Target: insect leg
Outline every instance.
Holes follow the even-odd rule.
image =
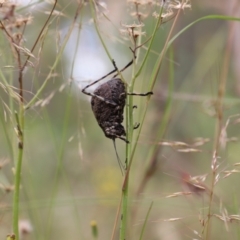
[[[130,62],[117,73],[112,77],[114,78],[119,75],[119,73],[124,71],[125,70],[130,66],[132,65],[134,60],[131,60]]]
[[[129,141],[125,138],[115,134],[111,133],[111,138],[118,138],[122,140],[128,144],[129,144]]]
[[[127,95],[140,96],[146,96],[151,95],[154,93],[152,92],[148,92],[146,93],[139,93],[141,94],[137,93],[127,93]],[[140,125],[140,123],[135,123],[134,127],[133,128],[134,130],[138,128]],[[138,107],[135,105],[134,104],[133,109]]]
[[[140,96],[146,96],[151,95],[154,93],[152,92],[149,92],[145,93],[127,93],[127,95]]]
[[[133,129],[134,130],[138,128],[139,128],[140,124],[141,123],[135,123]]]
[[[113,70],[107,74],[102,77],[98,79],[92,83],[83,88],[82,91],[84,94],[91,96],[94,96],[90,93],[85,91],[87,90],[86,89],[95,84],[104,79],[115,72],[119,70],[118,69],[114,60],[112,60],[113,66],[114,66],[114,70]]]
[[[124,141],[128,144],[129,144],[129,141],[126,139],[120,136],[115,135],[117,136],[115,137],[118,138]]]
[[[115,102],[104,98],[100,96],[93,93],[89,93],[86,95],[89,95],[93,97],[95,97],[108,104],[110,104],[114,106],[117,106],[117,102],[116,104]]]

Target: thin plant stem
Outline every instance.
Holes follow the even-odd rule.
[[[133,117],[132,113],[133,105],[133,97],[129,96],[127,100],[126,120],[127,132],[127,138],[130,142],[131,143],[126,146],[126,169],[127,169],[125,177],[123,182],[122,191],[123,202],[122,209],[121,223],[120,232],[120,239],[123,240],[126,238],[127,231],[128,207],[128,197],[130,169],[134,154],[137,143],[137,141],[136,140],[133,144]],[[150,52],[150,49],[152,45],[155,34],[156,36],[157,29],[160,23],[161,15],[163,8],[160,9],[160,14],[157,22],[156,23],[152,37],[150,39],[150,44],[144,59],[143,63],[142,63],[140,68],[136,74],[136,65],[134,60],[134,64],[132,73],[133,77],[130,85],[129,86],[129,92],[133,92],[135,82],[137,77],[140,73],[143,66]],[[136,40],[133,36],[134,46],[134,53],[135,57],[136,55],[137,46],[141,45],[140,40],[141,42],[141,37]],[[134,37],[134,33],[133,31],[133,35]],[[134,29],[131,30],[134,31]]]
[[[18,78],[19,84],[19,99],[20,97],[19,106],[19,114],[15,113],[16,120],[17,126],[18,148],[18,154],[15,171],[14,189],[13,204],[13,231],[15,235],[15,240],[19,240],[19,229],[18,225],[19,219],[19,210],[20,188],[21,181],[22,163],[23,159],[24,141],[24,108],[23,87],[23,72],[25,65],[26,67],[27,62],[30,57],[30,54],[28,57],[24,65],[22,65],[21,61],[21,57],[19,49],[14,45],[14,40],[10,34],[5,28],[2,22],[1,23],[6,33],[10,39],[16,52],[18,66],[19,72]],[[40,38],[41,34],[45,27],[52,14],[57,2],[57,0],[56,1],[54,7],[49,17],[36,40],[32,49],[33,51],[37,43]]]
[[[90,2],[91,12],[93,19],[94,25],[97,32],[98,36],[105,51],[110,60],[112,60],[112,58],[104,41],[103,40],[103,39],[99,30],[96,18],[93,3],[94,5],[94,0],[91,0]]]
[[[153,73],[151,77],[150,88],[152,90],[156,82],[158,74],[160,70],[163,58],[164,57],[166,52],[168,48],[168,44],[170,40],[171,35],[172,37],[173,30],[176,25],[178,19],[181,11],[182,9],[180,8],[177,12],[177,13],[168,35],[164,46],[159,58],[154,68]]]
[[[24,142],[24,113],[25,107],[24,109],[23,88],[23,71],[25,67],[30,56],[30,55],[22,66],[21,61],[21,57],[19,49],[14,45],[14,41],[10,34],[4,27],[3,23],[1,21],[1,24],[3,27],[6,33],[10,39],[16,52],[19,72],[18,80],[19,82],[19,99],[20,97],[19,106],[19,114],[15,112],[16,121],[17,125],[18,149],[18,155],[16,165],[15,174],[13,204],[13,229],[15,236],[15,240],[19,240],[19,229],[18,225],[19,219],[19,209],[20,187],[21,180],[22,162],[23,158]],[[48,22],[53,13],[53,11],[57,3],[57,0],[56,0],[51,12],[48,18],[40,32],[40,33],[37,38],[33,47],[32,50],[33,51],[41,36],[43,31],[47,25]]]
[[[51,11],[45,23],[37,37],[35,42],[31,50],[31,54],[33,52],[42,35],[43,32],[47,26],[47,25],[50,20],[54,10],[57,4],[57,1],[59,0],[55,0],[55,3],[54,3]],[[22,67],[22,71],[23,71],[27,64],[30,57],[30,55],[28,55],[26,60]]]
[[[53,211],[52,211],[55,201],[56,195],[58,190],[57,185],[59,178],[61,172],[65,173],[64,172],[61,168],[63,159],[66,141],[67,131],[69,125],[69,121],[72,102],[71,88],[70,84],[68,91],[68,98],[65,106],[64,107],[65,111],[64,109],[65,115],[63,121],[62,134],[61,141],[60,145],[58,149],[59,151],[57,154],[57,158],[58,160],[56,168],[56,173],[52,180],[53,182],[53,190],[51,196],[51,200],[49,206],[49,211],[47,221],[48,221],[47,228],[47,232],[45,236],[47,240],[51,238],[51,234],[53,221]],[[70,184],[66,181],[67,179],[65,181],[68,186]]]
[[[112,233],[111,240],[114,240],[116,229],[119,217],[120,211],[122,204],[122,195],[118,206],[116,217],[114,223],[113,232]]]
[[[179,14],[178,14],[177,15],[170,31],[167,38],[166,43],[158,61],[157,62],[155,66],[155,70],[156,70],[153,74],[151,78],[152,80],[152,84],[150,89],[153,89],[158,73],[160,69],[161,63],[164,55],[166,51],[167,45],[168,42],[172,33],[174,27],[176,23],[176,19],[178,18]],[[137,135],[136,140],[133,144],[131,153],[129,156],[129,163],[124,181],[123,186],[123,194],[124,192],[125,187],[127,192],[128,189],[128,180],[130,169],[132,164],[133,158],[137,145],[137,144],[140,134],[142,128],[142,124],[141,124]],[[149,95],[146,99],[145,109],[144,109],[141,121],[143,123],[145,118],[149,102],[150,98]],[[125,239],[125,235],[122,235],[123,236],[119,238],[122,240]],[[126,212],[127,206],[123,206],[126,208],[125,211],[123,213],[127,214],[127,210]],[[126,192],[126,198],[128,195]],[[179,9],[178,13],[180,12],[180,10]],[[156,23],[159,24],[159,21]],[[126,234],[126,232],[123,233]],[[155,34],[153,37],[154,38]],[[123,215],[122,218],[124,217]],[[131,106],[130,104],[129,106]],[[162,9],[161,10],[162,12]],[[152,40],[153,42],[153,39]]]
[[[212,207],[213,197],[215,182],[217,171],[218,166],[217,165],[217,160],[219,153],[220,141],[222,128],[223,126],[223,100],[225,93],[227,77],[228,72],[229,68],[230,58],[231,53],[232,43],[234,32],[234,28],[232,27],[229,35],[227,45],[225,51],[223,65],[220,82],[219,85],[217,99],[217,105],[216,109],[217,113],[217,118],[215,134],[215,141],[212,160],[211,169],[212,167],[211,191],[210,192],[209,203],[207,219],[206,232],[206,239],[210,239],[211,233],[211,221]]]
[[[143,68],[145,65],[151,51],[152,47],[155,37],[156,34],[158,29],[161,24],[162,19],[161,16],[163,11],[163,7],[161,7],[159,12],[159,16],[156,23],[151,37],[150,36],[150,41],[146,52],[143,60],[140,67],[139,68],[134,78],[135,79],[140,75],[143,69]]]
[[[126,145],[126,158],[125,163],[128,175],[125,175],[124,184],[122,188],[122,207],[121,216],[120,235],[120,239],[123,240],[126,238],[127,225],[128,211],[128,197],[129,181],[128,160],[130,159],[131,155],[132,140],[133,130],[132,126],[133,126],[132,110],[133,106],[133,96],[128,96],[127,101],[126,119],[127,133],[127,138],[130,143]],[[129,92],[133,92],[133,85],[129,85]],[[133,73],[135,68],[133,67]],[[135,66],[135,60],[134,62],[134,66]]]
[[[168,42],[172,33],[177,20],[181,9],[179,9],[177,16],[176,14],[175,20],[171,28],[167,38],[166,43],[154,67],[152,75],[150,79],[151,79],[149,86],[150,86],[149,89],[152,90],[155,84],[158,74],[159,73],[163,57],[166,52],[166,51],[169,46]],[[123,186],[124,186],[126,178],[130,169],[137,145],[138,139],[139,139],[143,124],[140,124],[139,130],[134,143],[133,146],[130,161],[129,159],[129,164],[124,182]],[[150,96],[147,96],[146,99],[145,106],[141,119],[140,123],[141,122],[143,123],[145,118],[148,107]],[[154,36],[153,37],[154,39]]]
[[[127,139],[128,139],[130,143],[126,147],[126,169],[127,169],[125,177],[123,182],[122,191],[123,202],[122,207],[121,223],[120,230],[120,239],[122,240],[126,239],[127,230],[128,210],[129,182],[130,170],[135,150],[137,143],[137,141],[133,142],[133,117],[132,113],[133,105],[133,97],[129,96],[127,99],[126,121],[127,131]],[[130,85],[129,86],[129,92],[133,92],[135,81],[141,70],[140,69],[136,75],[135,65],[135,61],[134,60],[134,65],[132,75],[133,73],[133,77]],[[152,45],[154,37],[156,34],[156,30],[159,25],[159,19],[161,18],[160,16],[155,26],[155,30],[151,39],[150,45],[146,54],[145,55],[144,61],[141,66],[142,68],[144,64],[150,51],[151,43]],[[140,42],[136,43],[136,39],[132,39],[134,40],[134,54],[136,57],[136,51],[137,47],[136,46],[140,45]],[[160,12],[161,13],[162,11],[162,7]],[[149,97],[146,98],[149,99]]]
[[[109,60],[113,61],[113,58],[112,58],[110,53],[101,35],[97,22],[96,18],[93,3],[94,5],[94,0],[91,0],[90,2],[91,12],[93,19],[95,28],[98,36],[105,51],[109,59]],[[121,72],[122,71],[116,70],[118,71],[118,75],[120,75],[121,79],[124,83],[125,84],[127,85],[126,81],[125,81]]]
[[[170,48],[169,55],[170,64],[169,69],[169,78],[168,91],[166,105],[162,119],[158,130],[156,134],[155,141],[155,143],[161,140],[166,133],[170,117],[172,106],[172,96],[174,84],[174,66],[173,62],[174,56],[174,52],[172,48]],[[140,194],[144,189],[147,183],[155,172],[157,168],[158,164],[158,157],[161,150],[161,147],[157,144],[153,144],[149,151],[148,155],[146,159],[150,159],[148,162],[148,164],[143,177],[140,183],[137,191],[136,195],[138,198]],[[136,216],[137,211],[137,207],[135,207],[133,218],[137,217]]]
[[[18,154],[15,171],[14,191],[13,202],[13,231],[15,235],[15,240],[19,240],[19,231],[18,227],[19,215],[19,200],[20,192],[21,174],[23,155],[24,135],[23,136],[24,130],[24,116],[23,112],[24,112],[23,108],[23,104],[20,103],[20,107],[19,116],[16,111],[15,114],[17,126],[16,128],[18,140]]]
[[[142,240],[143,239],[143,235],[146,227],[147,221],[149,217],[149,215],[151,211],[153,204],[153,202],[151,202],[151,203],[148,210],[147,214],[145,218],[143,226],[141,231],[139,240]]]
[[[73,22],[70,27],[68,32],[67,33],[62,46],[56,57],[55,61],[50,69],[50,70],[46,78],[43,83],[38,90],[32,99],[25,105],[25,109],[27,109],[33,105],[38,98],[39,96],[45,88],[49,80],[52,76],[62,56],[62,54],[68,41],[75,26],[76,21],[80,11],[83,5],[84,4],[79,3],[78,7],[75,14]]]

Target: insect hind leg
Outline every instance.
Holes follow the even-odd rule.
[[[113,70],[107,74],[100,78],[90,84],[89,84],[82,89],[82,92],[87,95],[91,96],[95,96],[95,95],[91,93],[86,91],[86,89],[92,86],[100,81],[104,79],[110,75],[118,71],[118,69],[114,60],[112,58],[112,63],[114,67],[114,70]]]
[[[119,71],[118,72],[118,73],[113,76],[113,78],[117,77],[120,73],[127,69],[128,67],[132,65],[134,60],[132,59],[128,64]]]

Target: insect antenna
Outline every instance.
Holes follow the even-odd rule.
[[[123,176],[123,171],[124,167],[121,161],[117,152],[115,140],[115,138],[113,138],[113,143],[117,158],[118,163],[122,174]]]

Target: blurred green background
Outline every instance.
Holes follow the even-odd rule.
[[[129,239],[138,239],[149,207],[153,201],[153,206],[148,219],[143,239],[201,239],[209,205],[209,195],[207,189],[211,188],[212,174],[211,164],[216,135],[217,120],[215,107],[220,83],[226,67],[226,84],[223,102],[223,128],[219,153],[217,173],[220,179],[214,188],[215,197],[212,206],[212,222],[210,239],[239,239],[240,235],[238,218],[226,221],[227,215],[239,215],[239,167],[233,165],[239,162],[239,131],[240,57],[239,50],[240,23],[214,19],[202,21],[194,25],[176,39],[172,45],[173,61],[169,57],[169,52],[166,53],[150,102],[136,151],[130,179],[129,222]],[[98,239],[110,239],[120,199],[123,177],[119,169],[112,141],[106,138],[97,123],[91,110],[89,98],[80,91],[82,87],[112,70],[112,65],[105,52],[94,28],[88,3],[82,9],[69,40],[61,55],[61,59],[46,87],[39,97],[39,104],[35,104],[25,112],[25,143],[22,174],[20,209],[20,223],[31,225],[30,233],[23,235],[22,239],[93,239],[90,222],[96,221],[98,229]],[[65,37],[72,23],[77,6],[77,1],[58,1],[54,15],[46,33],[34,52],[33,66],[24,71],[24,97],[26,104],[32,98],[44,81],[61,48]],[[10,97],[4,90],[1,79],[0,165],[0,239],[4,239],[12,230],[12,196],[14,157],[17,151],[17,139],[14,129],[16,125],[13,110],[18,109],[17,100],[9,111]],[[108,49],[119,68],[123,67],[132,57],[128,47],[132,45],[119,32],[123,24],[129,24],[138,21],[130,16],[134,9],[132,2],[116,1],[99,1],[98,10],[108,15],[109,21],[99,14],[99,24],[102,36]],[[238,1],[193,1],[191,9],[185,9],[181,14],[174,30],[174,35],[190,23],[203,16],[219,14],[240,17],[240,7]],[[29,1],[24,5],[17,5],[15,16],[32,16],[32,23],[27,25],[24,35],[24,46],[30,50],[53,5],[43,1],[37,2]],[[159,28],[150,56],[143,72],[136,82],[136,92],[146,92],[149,78],[156,60],[162,49],[174,19],[170,19]],[[18,88],[18,77],[17,64],[6,36],[1,30],[0,41],[0,52],[1,72],[13,87]],[[161,125],[163,116],[166,110],[170,75],[170,64],[174,67],[173,75],[174,84],[171,99],[170,115],[163,139],[157,139],[156,135]],[[172,194],[191,190],[185,176],[206,175],[206,188],[203,192],[193,189],[193,194],[167,198]],[[157,157],[156,171],[151,175],[139,194],[136,193],[142,185],[145,172],[152,158],[151,153],[154,146],[159,146]],[[145,25],[146,38],[151,34],[156,20],[152,16],[156,6],[144,5],[141,10],[149,15],[143,21]],[[138,123],[145,104],[144,99],[135,97],[134,102],[139,107],[133,111],[134,119]],[[117,139],[117,147],[121,160],[125,160],[125,144]],[[127,82],[131,77],[131,68],[122,74]],[[227,172],[234,169],[236,173],[225,178]],[[139,57],[140,62],[146,49],[142,48]],[[162,146],[160,142],[168,142],[170,146]],[[181,146],[175,142],[183,142],[189,145]],[[119,239],[117,230],[115,239]],[[187,149],[196,149],[199,151],[191,151]]]

